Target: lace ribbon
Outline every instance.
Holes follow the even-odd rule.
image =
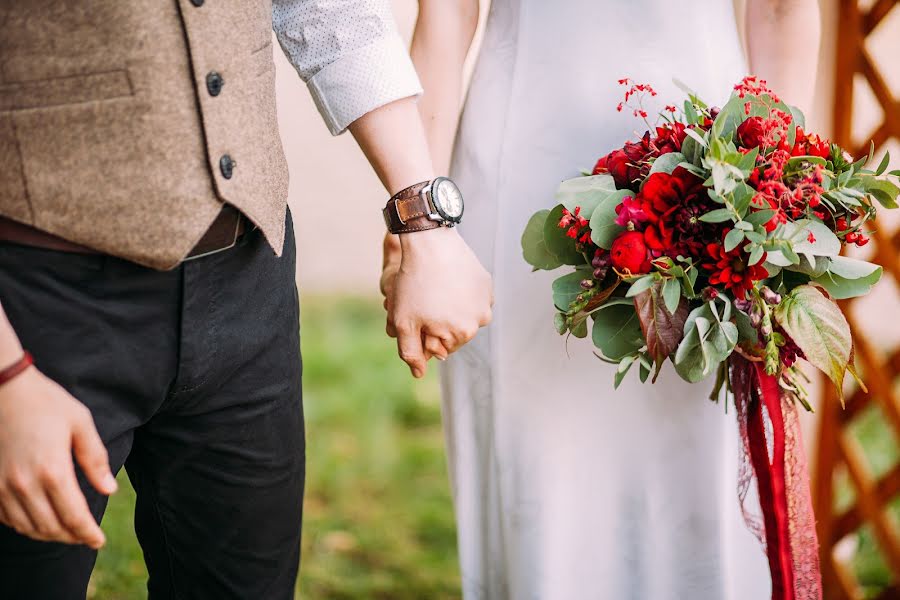
[[[815,523],[809,489],[809,478],[795,404],[782,393],[776,378],[766,374],[762,363],[749,361],[735,353],[730,359],[729,366],[743,448],[739,469],[738,494],[745,522],[766,550],[772,579],[772,600],[822,600],[822,591]],[[758,514],[748,507],[746,498],[754,478],[757,484],[762,512]]]

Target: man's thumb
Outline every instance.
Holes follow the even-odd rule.
[[[118,486],[109,464],[108,453],[96,429],[90,412],[86,410],[75,419],[72,435],[72,448],[75,459],[81,467],[90,483],[100,492],[106,495],[110,495],[116,491]]]

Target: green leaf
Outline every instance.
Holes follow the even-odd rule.
[[[742,220],[735,223],[735,228],[741,230],[745,232],[749,231],[753,231],[754,227],[751,223]]]
[[[585,338],[587,335],[587,317],[578,321],[572,326],[571,331],[572,335],[578,338]]]
[[[618,389],[631,367],[635,362],[635,355],[627,355],[619,362],[616,373],[614,377],[614,389]]]
[[[666,310],[670,313],[674,314],[678,309],[681,298],[681,286],[679,281],[675,279],[666,279],[664,282],[662,291]]]
[[[705,141],[691,128],[686,128],[686,136],[683,141],[681,149],[686,161],[697,167],[700,167],[703,156],[703,150],[706,145]]]
[[[685,160],[685,156],[679,152],[670,152],[660,156],[653,161],[649,174],[660,172],[671,174],[679,164]]]
[[[880,266],[864,261],[841,256],[833,257],[826,272],[813,280],[822,286],[834,299],[845,299],[860,296],[867,294],[880,279],[883,270]]]
[[[559,334],[562,335],[569,329],[566,322],[566,315],[562,313],[557,312],[554,316],[554,327]]]
[[[549,208],[537,212],[530,219],[522,235],[521,242],[525,261],[537,270],[552,270],[562,266],[562,262],[547,248],[543,232],[545,223],[550,212]]]
[[[615,238],[625,229],[615,223],[616,215],[615,209],[622,201],[626,197],[634,196],[634,192],[627,190],[619,190],[605,197],[594,211],[590,221],[593,242],[598,246],[609,250]]]
[[[718,223],[733,220],[734,216],[731,210],[722,208],[724,209],[715,209],[704,214],[699,217],[699,220],[708,223]]]
[[[776,215],[776,211],[772,209],[765,209],[753,212],[745,217],[744,220],[755,225],[763,225],[771,220]]]
[[[883,207],[889,209],[898,208],[897,198],[900,193],[900,188],[889,181],[885,180],[873,180],[867,186],[867,191],[873,195]]]
[[[878,176],[882,175],[886,170],[890,162],[890,157],[889,152],[885,152],[885,154],[883,158],[875,172],[875,175]]]
[[[687,381],[694,383],[703,379],[713,372],[732,352],[739,336],[737,326],[728,320],[731,312],[730,303],[726,302],[724,311],[721,316],[714,310],[715,302],[708,302],[692,310],[685,324],[685,335],[675,354],[675,367],[680,376]]]
[[[659,278],[651,274],[650,275],[646,275],[632,281],[625,297],[633,297],[645,291],[653,286]]]
[[[799,126],[805,130],[806,128],[805,116],[803,112],[796,106],[788,105],[789,111],[793,118],[793,124]]]
[[[785,224],[785,230],[792,241],[793,251],[801,255],[806,255],[811,263],[815,262],[814,256],[823,256],[830,257],[837,256],[840,252],[841,247],[840,242],[833,232],[823,223],[817,220],[805,219]],[[816,241],[810,242],[807,238],[811,232]]]
[[[586,271],[575,271],[557,278],[552,284],[553,302],[557,309],[562,312],[568,312],[570,304],[575,300],[578,295],[585,291],[581,286],[581,281],[590,276]]]
[[[572,265],[580,265],[586,263],[583,254],[576,249],[576,241],[566,235],[566,229],[562,229],[558,225],[563,213],[564,207],[561,203],[551,210],[544,224],[543,233],[547,250],[558,258],[563,264]]]
[[[684,324],[687,318],[688,312],[687,301],[681,301],[680,288],[676,282],[668,280],[664,283],[659,281],[651,288],[634,297],[634,304],[640,323],[648,353],[658,366],[676,349],[684,334]],[[671,311],[666,308],[665,285],[671,282],[671,287],[675,292],[675,309]]]
[[[576,206],[581,206],[581,215],[589,221],[594,211],[603,199],[617,191],[612,176],[605,173],[583,177],[578,177],[566,180],[561,183],[556,193],[556,200],[570,211],[574,211]]]
[[[850,328],[839,307],[819,289],[810,285],[800,285],[792,290],[775,309],[775,319],[803,352],[809,363],[823,371],[832,381],[839,396],[843,398],[842,386],[845,373],[851,360],[852,344]]]
[[[748,262],[749,265],[754,265],[758,263],[763,257],[764,251],[763,247],[759,245],[754,245],[749,253]]]
[[[645,345],[638,318],[631,300],[622,299],[608,302],[592,314],[594,321],[592,332],[592,340],[594,344],[606,358],[617,361],[629,354],[635,352]]]
[[[738,246],[744,238],[744,232],[738,229],[732,229],[726,234],[724,242],[724,248],[726,252],[729,252]]]

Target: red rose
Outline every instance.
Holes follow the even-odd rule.
[[[737,129],[737,134],[738,144],[745,148],[754,148],[758,147],[762,144],[765,137],[765,131],[764,118],[757,116],[753,116],[742,122]]]
[[[594,174],[608,172],[613,178],[618,189],[630,189],[637,191],[643,178],[645,178],[650,168],[649,159],[658,156],[648,131],[644,135],[639,142],[627,142],[623,148],[615,150],[599,160],[594,169]]]
[[[613,265],[619,272],[627,272],[633,275],[647,273],[651,267],[647,248],[642,233],[635,231],[626,231],[618,236],[614,241],[610,250],[610,258]]]

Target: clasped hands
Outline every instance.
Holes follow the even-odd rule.
[[[397,235],[387,235],[384,242],[384,259],[381,285],[387,317],[387,334],[397,340],[399,355],[409,366],[413,375],[418,378],[424,376],[431,356],[442,360],[473,338],[479,329],[491,322],[493,298],[491,277],[455,229],[440,228],[428,231]]]

